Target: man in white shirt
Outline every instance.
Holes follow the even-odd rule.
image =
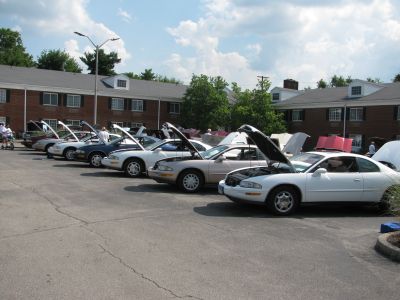
[[[376,151],[375,144],[373,140],[369,146],[368,154],[370,157],[374,155]]]
[[[5,128],[4,123],[0,123],[0,137],[2,141],[2,144],[3,148],[5,144],[4,133],[5,135],[6,126]]]
[[[105,127],[101,127],[103,128],[98,132],[98,134],[100,138],[101,139],[106,142],[110,141],[109,140],[109,134]]]

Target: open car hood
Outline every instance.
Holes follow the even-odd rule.
[[[172,131],[173,133],[179,137],[183,144],[187,146],[189,149],[191,153],[197,153],[198,157],[202,157],[199,152],[194,146],[186,137],[182,132],[181,132],[174,126],[171,123],[167,122],[162,125],[167,129],[173,130]]]
[[[133,141],[138,145],[141,150],[145,150],[143,146],[141,145],[139,141],[138,141],[128,132],[118,125],[116,124],[112,124],[113,128],[118,129],[121,131]]]
[[[241,126],[238,130],[240,132],[246,132],[249,137],[257,146],[260,150],[269,160],[284,163],[292,167],[291,163],[281,150],[274,144],[270,138],[254,127],[246,124]]]
[[[49,130],[55,135],[58,140],[59,138],[59,136],[56,132],[50,125],[45,122],[46,121],[41,120],[40,122],[48,127]]]
[[[283,147],[282,152],[287,154],[296,155],[300,153],[304,144],[306,140],[310,136],[302,132],[298,132],[298,133],[293,134],[287,142],[285,146]]]
[[[391,141],[384,144],[371,158],[377,161],[382,162],[387,165],[391,164],[395,166],[397,171],[400,171],[400,140],[395,140],[397,141]]]
[[[79,139],[69,127],[62,122],[60,121],[58,121],[58,124],[62,125],[66,130],[70,132],[75,139],[77,143],[79,140]]]
[[[220,145],[239,144],[248,144],[247,139],[248,135],[244,132],[232,132],[230,133],[217,144]]]

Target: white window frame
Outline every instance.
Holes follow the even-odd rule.
[[[124,88],[128,87],[127,86],[127,81],[123,79],[117,79],[117,87]]]
[[[0,103],[6,103],[7,99],[7,90],[3,89],[0,89]]]
[[[56,119],[43,119],[44,123],[45,122],[56,131],[57,131],[58,124],[58,120]]]
[[[43,93],[43,105],[48,106],[58,106],[58,94],[56,93],[50,93],[47,92]],[[45,99],[48,94],[50,102],[48,103],[46,103],[46,100],[48,99]],[[54,102],[56,103],[53,103]]]
[[[354,96],[361,96],[362,94],[362,87],[360,86],[352,86],[351,89],[351,95]],[[357,93],[354,93],[354,91],[357,91]],[[358,92],[359,90],[359,94]]]
[[[77,108],[81,107],[81,96],[79,95],[67,94],[66,105],[68,107]]]
[[[116,110],[120,111],[124,110],[124,99],[122,98],[112,98],[111,109],[112,110]],[[122,102],[122,107],[121,105]]]
[[[5,117],[0,117],[0,123],[4,123],[2,124],[6,125],[7,118]]]
[[[115,124],[121,127],[124,127],[124,122],[117,121],[113,121],[110,123]]]
[[[302,112],[303,110],[296,109],[292,111],[292,121],[298,122],[303,121],[302,114]]]
[[[144,123],[131,122],[131,128],[139,128],[144,125],[142,124]]]
[[[172,114],[180,114],[180,103],[178,102],[171,102],[169,106],[169,113]]]
[[[341,121],[342,119],[342,108],[329,108],[329,121]]]
[[[363,115],[364,111],[363,107],[354,107],[356,108],[351,107],[349,110],[349,120],[352,121],[363,121]]]
[[[66,121],[66,125],[75,126],[81,126],[81,120],[75,120],[67,119]]]
[[[131,111],[141,112],[145,111],[143,110],[144,106],[143,100],[132,99],[131,102]]]
[[[362,135],[360,134],[349,134],[349,138],[353,139],[352,143],[352,147],[361,148],[362,146]]]

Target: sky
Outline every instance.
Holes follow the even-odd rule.
[[[86,34],[96,46],[116,36],[119,40],[106,42],[102,47],[106,53],[115,50],[122,61],[115,68],[116,73],[131,72],[138,74],[150,68],[157,74],[175,78],[188,85],[193,75],[221,76],[229,83],[236,82],[244,89],[254,89],[260,77],[268,77],[272,87],[283,87],[283,80],[290,78],[298,81],[300,90],[307,87],[316,88],[316,82],[323,78],[327,82],[334,74],[355,79],[378,78],[383,82],[390,82],[400,71],[400,0],[338,0],[334,1],[314,0],[113,0],[0,0],[0,27],[9,28],[20,32],[26,50],[36,59],[43,50],[64,50],[80,62],[79,58],[85,52],[93,51],[93,46],[87,38],[76,35],[75,31]],[[81,64],[86,74],[85,65]]]

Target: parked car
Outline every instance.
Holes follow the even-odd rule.
[[[400,184],[400,173],[393,170],[379,162],[362,155],[342,152],[317,151],[302,153],[288,160],[278,148],[262,133],[253,127],[245,124],[240,129],[248,134],[256,143],[265,156],[269,158],[267,166],[238,169],[227,174],[225,178],[219,182],[218,191],[233,201],[256,203],[266,205],[273,214],[280,215],[288,215],[293,213],[301,203],[322,202],[347,202],[384,204],[389,191],[392,187]]]
[[[102,163],[105,167],[121,171],[124,171],[125,175],[129,177],[138,177],[146,173],[147,168],[152,165],[157,161],[163,158],[170,157],[185,156],[190,155],[190,150],[182,140],[172,139],[166,139],[144,148],[146,149],[143,151],[137,151],[133,150],[127,151],[115,151],[109,154],[109,156],[102,159]],[[205,151],[212,147],[200,141],[195,140],[191,140],[193,147],[198,151]]]
[[[140,151],[144,151],[144,147],[131,135],[127,131],[115,124],[113,124],[114,127],[119,129],[124,135],[110,142],[102,141],[97,144],[86,145],[79,148],[73,153],[74,160],[82,162],[87,162],[92,167],[98,168],[102,166],[101,162],[102,158],[108,156],[110,152],[118,150],[125,150],[132,149]]]

